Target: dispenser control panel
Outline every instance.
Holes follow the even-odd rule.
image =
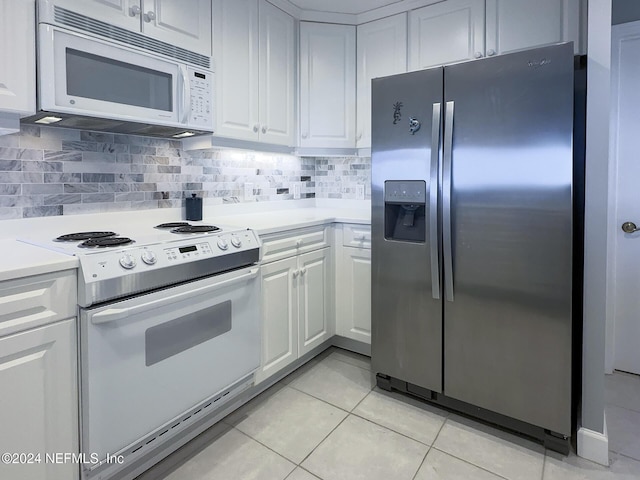
[[[426,182],[422,180],[415,180],[403,181],[394,180],[385,182],[385,203],[408,204],[426,204]]]

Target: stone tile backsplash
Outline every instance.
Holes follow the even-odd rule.
[[[301,198],[356,198],[356,184],[365,184],[366,198],[370,198],[371,159],[354,157],[301,158],[292,155],[233,150],[184,151],[180,141],[45,127],[23,126],[20,133],[0,137],[0,219],[62,215],[84,213],[182,207],[185,197],[194,193],[203,197],[205,204],[244,202],[244,183],[253,183],[254,201],[293,200],[293,184],[301,181]]]

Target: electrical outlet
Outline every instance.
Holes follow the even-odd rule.
[[[296,199],[300,199],[301,197],[301,183],[299,182],[297,182],[293,184],[293,198]]]
[[[254,196],[253,183],[249,182],[245,182],[244,187],[244,200],[247,201],[252,201],[254,200]]]
[[[365,198],[365,185],[361,184],[357,184],[359,185],[356,185],[356,200],[364,200]]]

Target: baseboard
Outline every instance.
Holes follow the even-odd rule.
[[[583,427],[580,427],[577,432],[577,444],[578,456],[602,465],[609,466],[609,461],[608,434],[605,415],[604,424],[604,433],[597,432]]]

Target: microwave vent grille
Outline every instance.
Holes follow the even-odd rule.
[[[147,51],[162,55],[183,61],[187,63],[200,66],[209,69],[211,65],[211,61],[210,57],[187,50],[146,36],[139,33],[133,32],[56,6],[54,9],[54,19],[57,24],[68,26],[84,32],[117,41],[127,45],[143,49]]]

